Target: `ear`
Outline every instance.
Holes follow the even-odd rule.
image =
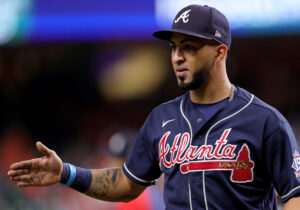
[[[216,46],[216,57],[215,57],[217,62],[219,62],[226,59],[227,54],[228,50],[227,46],[223,44]]]

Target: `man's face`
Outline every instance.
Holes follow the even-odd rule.
[[[215,46],[212,41],[182,34],[177,33],[173,33],[173,34],[170,40],[171,56],[172,63],[178,82],[178,86],[184,89],[189,90],[194,90],[200,88],[209,79],[211,70],[214,64]]]

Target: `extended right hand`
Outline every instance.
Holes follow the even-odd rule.
[[[63,164],[61,159],[59,157],[54,151],[49,149],[44,145],[40,142],[36,142],[36,146],[39,152],[45,155],[44,157],[18,162],[11,165],[8,174],[11,180],[17,182],[17,187],[40,186],[46,186],[58,183],[60,180],[63,168]]]

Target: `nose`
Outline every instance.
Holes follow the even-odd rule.
[[[172,61],[177,64],[179,64],[183,62],[184,62],[185,59],[183,51],[178,47],[173,51],[172,56]]]

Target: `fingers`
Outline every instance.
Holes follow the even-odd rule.
[[[22,169],[18,170],[12,170],[8,171],[7,175],[11,177],[18,176],[26,174],[29,174],[30,170],[28,169]]]
[[[30,169],[32,165],[32,160],[25,160],[27,161],[23,161],[15,163],[10,166],[10,169],[14,170],[23,169]]]
[[[48,148],[43,144],[39,141],[36,143],[36,146],[39,152],[47,156],[48,157],[54,152]]]
[[[16,170],[9,170],[7,174],[10,178],[10,180],[14,181],[18,181],[27,182],[28,184],[28,180],[32,180],[30,174],[29,176],[30,170],[28,169],[18,169]]]
[[[10,178],[14,181],[17,181],[30,182],[33,180],[32,177],[32,175],[28,174],[24,174],[26,175],[13,176]]]
[[[18,182],[17,185],[19,187],[25,187],[34,186],[30,184],[31,183],[25,182]]]
[[[32,175],[22,175],[18,176],[11,177],[9,178],[13,181],[16,181],[17,182],[17,186],[19,187],[34,186],[39,186],[40,184],[36,181],[33,179]]]

